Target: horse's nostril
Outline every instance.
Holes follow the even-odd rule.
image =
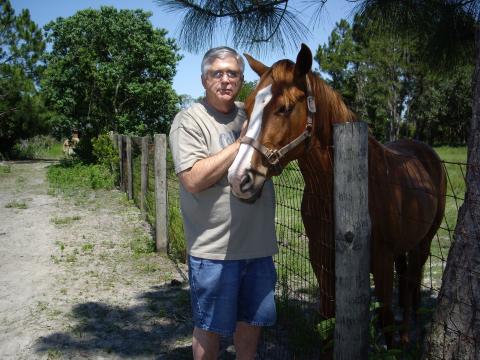
[[[250,190],[253,185],[253,177],[250,171],[246,171],[244,175],[241,180],[240,185],[240,190],[243,192]]]

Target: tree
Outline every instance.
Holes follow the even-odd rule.
[[[473,77],[473,114],[471,118],[467,147],[469,165],[466,176],[467,187],[464,203],[459,212],[454,241],[450,250],[431,330],[426,341],[425,358],[454,359],[480,359],[480,312],[478,306],[480,302],[480,225],[480,153],[480,27],[478,21],[480,6],[480,0],[452,0],[448,1],[428,0],[413,1],[407,0],[359,0],[360,7],[356,10],[369,17],[376,17],[384,29],[414,35],[424,46],[422,61],[434,67],[442,68],[446,71],[453,69],[466,58],[475,58],[475,73]],[[288,18],[287,8],[291,7],[288,1],[250,1],[240,2],[233,0],[228,1],[156,0],[167,7],[185,10],[184,24],[194,25],[192,33],[200,40],[200,32],[195,29],[198,24],[207,23],[214,27],[217,18],[230,18],[233,24],[242,23],[242,28],[232,26],[234,44],[251,43],[270,39]],[[327,0],[320,0],[316,3],[321,7]],[[278,10],[285,9],[282,16],[278,17]],[[267,27],[273,33],[266,37]],[[242,22],[243,17],[249,17],[248,22]],[[474,44],[477,50],[473,54]]]
[[[247,81],[243,83],[242,88],[241,88],[237,98],[238,101],[244,102],[248,96],[252,93],[255,88],[257,84],[257,81]]]
[[[36,86],[41,68],[40,62],[45,46],[42,32],[35,23],[31,21],[28,10],[23,10],[17,17],[8,0],[0,0],[0,41],[1,45],[0,54],[0,153],[7,153],[18,139],[32,136],[45,131],[47,127],[45,119],[43,103],[38,93]]]
[[[42,89],[49,104],[59,115],[55,121],[57,131],[67,135],[74,128],[80,131],[81,136],[89,138],[94,137],[103,132],[112,130],[117,132],[143,135],[147,133],[166,132],[177,110],[178,98],[172,87],[173,78],[176,72],[176,65],[180,58],[175,41],[166,37],[166,30],[154,29],[149,19],[152,14],[141,10],[117,10],[112,7],[101,7],[100,10],[89,9],[80,11],[68,18],[60,18],[46,25],[47,39],[52,45],[52,51],[46,56],[47,64],[42,83]]]
[[[382,31],[374,31],[378,26],[374,20],[356,15],[352,26],[345,20],[341,20],[332,31],[327,44],[319,46],[315,58],[322,73],[328,76],[326,80],[331,86],[341,93],[344,100],[361,119],[368,122],[375,137],[382,141],[391,141],[403,136],[408,137],[414,135],[416,139],[425,141],[430,144],[463,144],[466,140],[466,119],[471,108],[471,97],[470,93],[472,66],[470,61],[458,66],[456,72],[438,72],[417,61],[423,45],[414,38],[400,34],[392,34]]]

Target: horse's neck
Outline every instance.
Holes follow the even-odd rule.
[[[317,111],[315,116],[314,133],[312,140],[311,147],[305,155],[298,159],[300,169],[302,173],[305,183],[305,188],[303,202],[303,207],[322,209],[323,212],[330,213],[333,205],[333,133],[332,124],[352,121],[356,121],[356,116],[348,108],[343,101],[340,95],[322,80],[318,78],[315,87],[315,94]]]
[[[332,148],[323,149],[318,146],[313,146],[306,155],[298,159],[300,170],[304,179],[305,185],[304,194],[302,202],[302,212],[313,214],[321,214],[325,218],[329,218],[332,212],[333,196],[333,155]]]

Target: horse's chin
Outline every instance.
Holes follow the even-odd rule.
[[[252,203],[256,202],[257,199],[259,199],[262,193],[263,187],[263,183],[262,186],[257,189],[258,190],[239,193],[235,191],[234,192],[234,188],[231,189],[231,193],[238,199],[243,202],[248,203]]]

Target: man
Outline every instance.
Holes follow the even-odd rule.
[[[232,195],[226,176],[240,146],[238,139],[246,119],[243,104],[235,101],[243,82],[244,61],[236,51],[225,46],[209,50],[204,56],[201,67],[201,80],[206,92],[205,99],[178,113],[172,125],[169,139],[175,165],[175,169],[180,181],[180,200],[188,251],[189,275],[194,326],[192,346],[194,359],[217,359],[220,336],[233,336],[237,359],[254,359],[262,326],[274,325],[276,317],[274,294],[276,275],[272,257],[278,250],[276,241],[274,221],[275,214],[273,185],[271,181],[267,182],[259,199],[253,204],[243,203]]]

